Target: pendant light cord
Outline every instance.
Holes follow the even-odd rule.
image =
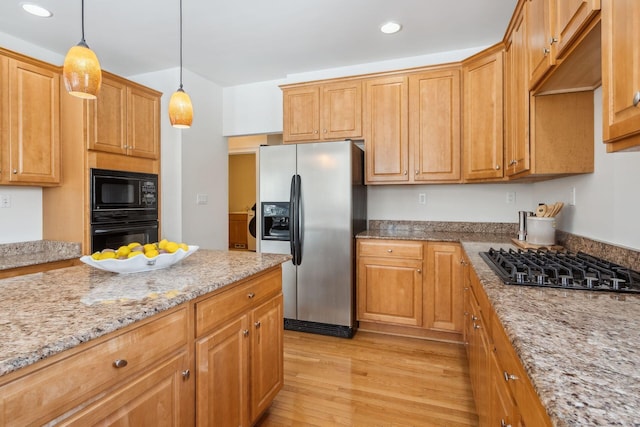
[[[82,0],[81,3],[81,12],[82,16],[81,23],[81,28],[82,34],[81,39],[81,43],[86,44],[85,40],[84,21],[84,0]]]
[[[182,23],[183,19],[182,18],[182,0],[180,0],[180,89],[182,90],[183,86],[182,79],[182,70],[183,54],[182,49],[183,51],[182,32],[183,34]]]

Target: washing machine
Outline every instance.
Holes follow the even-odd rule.
[[[255,210],[257,206],[254,204],[252,208],[248,210],[247,221],[248,226],[247,235],[247,249],[251,251],[256,251],[256,214]]]

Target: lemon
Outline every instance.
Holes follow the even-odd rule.
[[[103,252],[98,256],[100,256],[99,260],[112,259],[116,258],[116,253],[114,252]]]
[[[179,246],[179,248],[184,250],[185,252],[189,250],[189,246],[185,243],[180,243]]]
[[[96,252],[91,255],[92,259],[97,260],[99,260],[101,255],[101,252],[99,251],[97,252]]]
[[[159,255],[159,254],[158,250],[155,249],[151,250],[145,251],[144,255],[148,258],[153,258]]]
[[[168,242],[165,247],[164,249],[168,252],[170,253],[174,253],[179,249],[179,245],[175,242]]]
[[[165,249],[166,245],[167,245],[168,241],[167,239],[163,239],[159,242],[158,243],[158,248],[161,249]]]
[[[117,249],[116,254],[118,258],[123,257],[123,258],[128,256],[131,251],[131,249],[127,246],[121,246]]]
[[[150,251],[157,251],[156,245],[153,243],[148,243],[143,246],[143,251],[146,253]]]
[[[141,255],[144,253],[141,251],[133,251],[128,254],[127,258],[132,258],[139,255]]]
[[[128,248],[132,249],[139,246],[143,246],[139,243],[137,242],[133,242],[129,244],[128,243]]]

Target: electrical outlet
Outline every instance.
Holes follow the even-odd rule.
[[[208,204],[208,195],[206,194],[197,194],[197,198],[196,203],[199,205],[204,205]]]
[[[11,199],[9,195],[0,195],[0,208],[10,208],[11,206]]]
[[[516,200],[516,192],[507,192],[506,195],[506,203],[509,204],[514,204]]]
[[[571,187],[569,193],[569,205],[572,206],[576,206],[576,189],[575,187]]]
[[[419,193],[418,204],[425,205],[426,205],[426,193]]]

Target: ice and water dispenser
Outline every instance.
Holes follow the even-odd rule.
[[[290,239],[289,222],[289,214],[290,202],[262,202],[262,239],[267,240],[274,240],[289,241]]]

